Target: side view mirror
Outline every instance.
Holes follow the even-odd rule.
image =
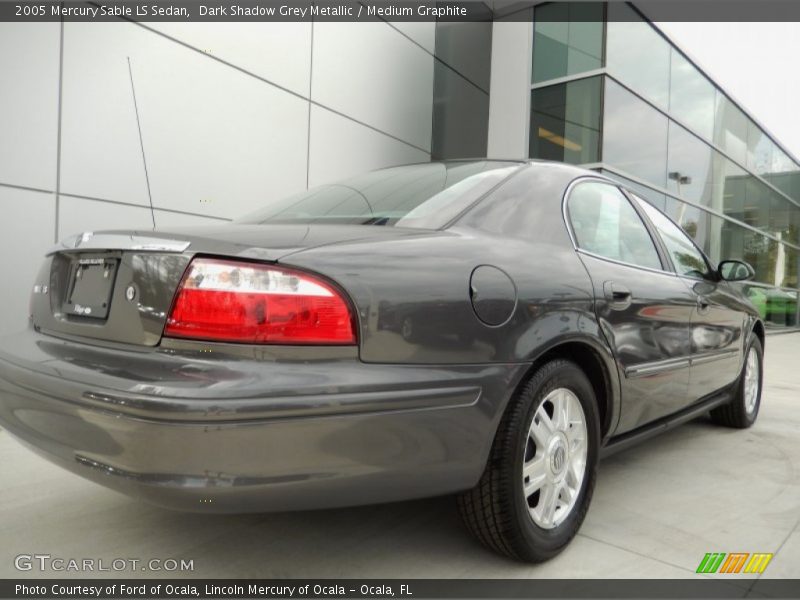
[[[744,281],[753,279],[756,276],[753,267],[746,262],[739,260],[724,260],[719,264],[718,271],[722,279],[728,281]]]

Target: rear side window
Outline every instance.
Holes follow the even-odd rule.
[[[679,275],[696,279],[705,279],[710,277],[711,270],[704,256],[682,229],[663,214],[641,198],[635,197],[638,203],[657,230],[670,256],[676,271]]]
[[[567,208],[568,216],[578,247],[598,256],[650,269],[662,269],[662,265],[654,243],[645,225],[626,197],[615,186],[599,182],[585,182],[577,185],[573,188],[568,199]]]

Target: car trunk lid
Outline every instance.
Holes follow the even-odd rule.
[[[165,231],[124,231],[86,232],[66,239],[51,249],[34,285],[31,301],[33,325],[45,333],[93,339],[106,342],[151,347],[159,343],[176,291],[189,263],[195,255],[218,256],[275,263],[283,257],[311,248],[353,241],[389,239],[425,234],[423,230],[345,225],[251,225],[226,224],[211,227],[176,229]]]

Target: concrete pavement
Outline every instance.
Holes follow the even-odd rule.
[[[522,565],[494,555],[473,541],[461,525],[452,497],[360,508],[288,514],[216,516],[176,513],[145,505],[53,467],[0,430],[0,541],[0,577],[88,577],[91,573],[16,571],[13,558],[20,554],[48,554],[54,557],[102,559],[107,564],[116,558],[181,558],[193,560],[194,570],[183,575],[207,578],[471,577],[482,578],[582,577],[673,578],[697,577],[694,571],[706,552],[775,552],[775,556],[762,577],[800,577],[800,371],[797,360],[800,334],[769,335],[766,346],[766,383],[759,420],[751,430],[737,431],[714,426],[704,417],[602,462],[594,500],[581,532],[565,552],[545,565]],[[177,573],[122,571],[116,576],[181,576]],[[754,582],[743,576],[727,577],[732,586],[749,587]]]

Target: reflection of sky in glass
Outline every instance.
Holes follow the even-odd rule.
[[[697,133],[709,140],[713,137],[715,101],[715,90],[712,84],[687,60],[680,53],[673,49],[671,57],[670,102],[669,110],[671,115],[677,118]]]
[[[711,199],[712,179],[712,151],[710,147],[680,126],[670,122],[669,132],[668,171],[667,188],[684,198],[701,204],[708,205]]]
[[[533,82],[536,83],[596,69],[602,66],[602,40],[603,30],[602,15],[603,7],[601,3],[551,3],[535,7],[534,17],[533,68]]]
[[[624,3],[613,2],[608,4],[609,20],[607,24],[606,65],[609,72],[630,87],[661,108],[667,109],[669,104],[670,52],[670,45],[648,23],[636,20],[635,11]],[[617,17],[628,21],[614,21]]]
[[[748,123],[747,162],[747,167],[752,170],[757,174],[764,174],[769,172],[772,166],[772,154],[774,145],[767,135],[762,132],[753,122]]]
[[[641,178],[660,187],[666,187],[667,137],[668,119],[656,110],[639,99],[611,79],[607,79],[605,103],[603,147],[603,161],[626,172]]]

